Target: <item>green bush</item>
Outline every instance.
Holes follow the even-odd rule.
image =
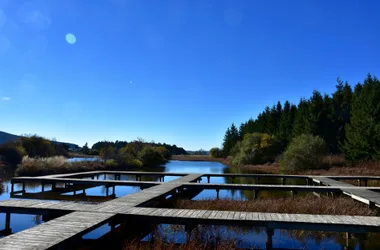
[[[294,173],[305,170],[314,169],[319,169],[326,167],[322,160],[323,156],[327,154],[327,148],[326,144],[322,138],[318,136],[314,136],[309,134],[303,134],[293,139],[284,153],[280,162],[280,167],[282,172],[289,173]]]
[[[133,160],[129,162],[129,166],[134,167],[142,167],[143,165],[143,164],[140,160],[136,159],[133,159]]]
[[[99,156],[102,158],[108,160],[106,159],[111,159],[115,158],[116,154],[116,151],[114,147],[112,146],[106,146],[106,147],[101,149],[99,153]]]
[[[263,133],[252,133],[250,134],[246,134],[241,142],[238,142],[231,150],[232,158],[232,162],[234,165],[259,164],[265,163],[269,161],[274,161],[275,157],[279,150],[278,144],[275,139],[271,136],[267,134]]]
[[[223,156],[223,151],[220,149],[216,147],[215,148],[211,148],[209,152],[210,156],[216,158],[222,158]]]
[[[116,161],[112,159],[109,159],[105,161],[105,164],[107,167],[114,168],[118,167],[119,165]]]
[[[9,143],[2,145],[0,148],[0,158],[8,164],[16,166],[16,165],[21,163],[22,159],[26,154],[26,152],[24,148],[22,146],[15,143]]]
[[[171,155],[170,151],[165,147],[163,146],[160,146],[153,148],[160,153],[164,158],[168,160],[169,159],[170,159],[172,155]]]
[[[142,148],[142,149],[138,154],[138,159],[142,162],[144,166],[156,166],[165,163],[166,161],[162,154],[159,152],[154,148],[150,146],[147,145]]]

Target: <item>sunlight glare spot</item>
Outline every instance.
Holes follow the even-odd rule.
[[[67,34],[66,35],[66,41],[70,44],[75,44],[76,42],[76,38],[74,34],[69,33]]]

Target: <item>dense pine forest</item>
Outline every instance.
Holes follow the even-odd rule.
[[[222,149],[218,153],[222,156],[236,155],[244,144],[244,140],[248,138],[253,134],[260,135],[258,139],[259,144],[269,140],[271,145],[276,145],[274,151],[278,155],[286,151],[293,140],[302,135],[310,135],[322,139],[326,147],[326,154],[344,154],[347,163],[351,163],[364,160],[380,160],[380,81],[374,76],[368,74],[364,81],[353,86],[338,78],[335,92],[330,95],[314,91],[309,99],[301,98],[297,105],[286,101],[282,103],[280,101],[271,107],[266,107],[255,119],[251,118],[238,127],[233,124],[228,128],[224,137]],[[302,148],[309,145],[301,145]],[[255,149],[251,148],[249,152]],[[256,163],[251,161],[247,163]]]

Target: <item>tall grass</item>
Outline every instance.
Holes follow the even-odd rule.
[[[33,158],[27,156],[23,157],[23,158],[21,163],[16,170],[16,175],[21,176],[32,176],[54,174],[76,172],[91,171],[95,170],[116,169],[120,166],[111,162],[92,161],[86,162],[67,162],[65,157],[61,156],[57,156],[44,158]]]
[[[247,201],[226,199],[214,200],[216,199],[193,200],[178,200],[173,203],[167,205],[180,209],[192,209],[215,210],[233,211],[256,212],[287,213],[306,214],[317,214],[340,215],[380,216],[380,210],[370,209],[365,205],[348,198],[344,197],[333,198],[329,197],[322,197],[318,198],[312,195],[308,195],[304,197],[286,198],[270,198],[253,200]]]

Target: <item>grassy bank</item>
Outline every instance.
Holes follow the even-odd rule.
[[[255,212],[282,213],[309,214],[347,215],[374,216],[379,216],[380,214],[379,210],[370,209],[365,205],[348,198],[344,197],[333,198],[329,197],[321,197],[319,198],[312,195],[305,196],[307,197],[285,198],[271,198],[243,201],[227,199],[221,199],[217,200],[213,199],[195,200],[178,200],[165,205],[176,207],[178,209],[192,209],[215,210],[232,211]]]

